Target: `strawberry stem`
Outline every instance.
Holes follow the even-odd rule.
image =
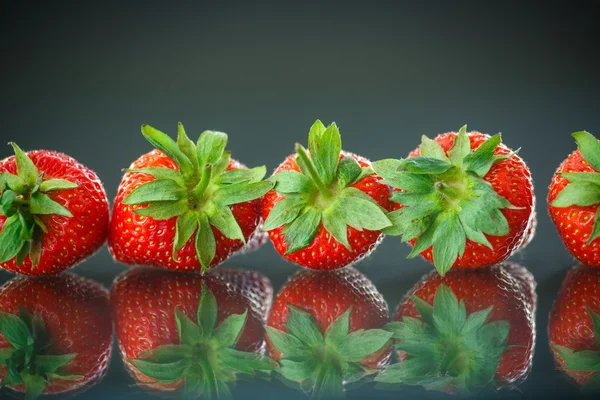
[[[212,165],[207,163],[204,169],[203,169],[201,178],[197,186],[193,189],[191,194],[194,199],[200,199],[200,198],[206,189],[209,183],[212,170]]]
[[[331,200],[331,194],[329,190],[319,175],[314,164],[304,148],[301,144],[297,143],[296,142],[295,149],[299,157],[306,167],[307,171],[310,175],[311,179],[315,184],[322,196],[324,200]]]

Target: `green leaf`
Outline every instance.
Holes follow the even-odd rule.
[[[151,176],[155,178],[155,180],[171,180],[176,182],[179,186],[184,187],[185,183],[179,171],[168,168],[144,168],[140,169],[130,169],[124,170],[128,173],[137,173],[146,174]]]
[[[275,368],[275,362],[268,357],[264,355],[251,352],[245,352],[230,348],[219,349],[219,359],[229,368],[247,374],[254,374],[255,371],[270,372]]]
[[[193,142],[189,138],[186,133],[182,123],[180,121],[178,124],[178,128],[177,145],[181,151],[190,161],[193,167],[194,171],[198,171],[198,161],[196,148]]]
[[[385,346],[391,338],[393,334],[382,329],[375,329],[365,330],[361,329],[350,333],[345,338],[339,345],[340,354],[347,360],[353,362],[358,362],[367,356],[376,352]]]
[[[552,206],[557,207],[566,207],[574,205],[581,206],[587,206],[594,205],[600,202],[600,186],[594,183],[585,181],[575,181],[575,182],[568,184],[558,195],[552,203]]]
[[[465,124],[459,131],[455,138],[454,144],[453,145],[448,152],[448,155],[451,163],[456,166],[461,167],[463,164],[463,160],[470,152],[470,141],[467,135],[466,130],[467,128]]]
[[[322,216],[322,222],[324,227],[333,237],[337,241],[343,245],[350,251],[352,250],[347,238],[347,226],[343,219],[339,215],[336,207],[328,207],[323,211]]]
[[[594,220],[594,224],[592,232],[586,244],[586,245],[590,245],[593,241],[599,237],[600,237],[600,208],[598,208],[596,212]]]
[[[57,190],[61,190],[72,189],[78,187],[78,184],[64,179],[50,179],[41,182],[39,189],[41,192],[45,192]]]
[[[176,307],[174,311],[175,320],[176,324],[180,342],[185,345],[192,346],[196,344],[203,336],[203,332],[202,328],[195,324],[180,308]]]
[[[475,150],[466,156],[464,160],[465,169],[472,171],[481,177],[484,177],[496,160],[494,156],[496,149],[501,142],[501,134],[496,134],[482,144]]]
[[[439,215],[416,240],[412,250],[408,257],[409,258],[413,258],[415,257],[433,245],[434,237],[437,228],[439,224]]]
[[[285,224],[292,222],[300,213],[306,205],[306,198],[299,196],[290,196],[278,202],[271,210],[264,224],[263,229],[265,231],[269,231]]]
[[[244,235],[229,206],[224,206],[217,204],[215,204],[208,214],[210,224],[217,228],[223,235],[232,240],[240,240],[245,243]]]
[[[382,160],[376,161],[372,163],[372,167],[376,174],[384,178],[392,177],[399,173],[402,166],[403,160],[391,159],[384,159]]]
[[[217,176],[218,177],[224,173],[227,169],[231,160],[231,153],[228,151],[224,151],[222,156],[214,165],[213,172],[213,176]]]
[[[393,175],[386,176],[381,182],[382,183],[387,184],[395,188],[401,189],[416,194],[430,194],[434,189],[434,185],[435,183],[433,177],[427,174],[417,174],[405,172],[397,172]]]
[[[308,347],[313,347],[323,342],[323,336],[317,323],[309,312],[292,305],[288,303],[288,315],[286,325],[287,332],[302,341]]]
[[[443,284],[438,287],[434,298],[433,311],[433,320],[435,328],[440,332],[450,337],[457,337],[465,324],[467,318],[465,306],[463,302],[458,302],[457,298],[450,288]]]
[[[23,179],[16,175],[11,174],[7,172],[0,172],[0,189],[4,188],[4,184],[8,185],[9,188],[16,192],[20,193],[26,190],[26,183]]]
[[[0,263],[3,263],[15,257],[19,252],[23,246],[23,242],[21,239],[22,226],[19,219],[19,215],[15,214],[5,220],[4,224],[0,233]]]
[[[355,182],[362,172],[362,168],[358,162],[352,157],[345,156],[341,159],[338,166],[338,171],[337,173],[340,184],[341,187],[345,187]]]
[[[482,327],[478,332],[478,337],[479,341],[486,344],[491,347],[500,347],[505,345],[509,333],[510,327],[509,323],[506,321],[495,321],[487,324]]]
[[[391,221],[387,217],[384,211],[378,205],[366,200],[353,197],[348,197],[342,196],[337,199],[335,209],[347,224],[358,230],[366,229],[376,231],[392,225]]]
[[[176,225],[176,231],[175,235],[173,248],[173,252],[172,256],[174,260],[177,260],[177,253],[190,239],[196,230],[198,226],[198,219],[197,215],[192,212],[188,212],[181,215],[177,218]]]
[[[443,276],[452,267],[458,256],[464,253],[466,242],[466,236],[456,214],[452,214],[440,220],[434,234],[433,241],[433,258],[436,269]]]
[[[186,370],[190,367],[190,361],[183,359],[177,361],[166,363],[162,363],[149,360],[137,359],[130,359],[130,363],[139,371],[145,375],[151,378],[167,381],[176,381],[185,377]]]
[[[144,204],[152,202],[169,201],[176,201],[185,199],[187,195],[186,190],[176,182],[172,180],[163,179],[159,180],[156,180],[145,183],[133,190],[122,202],[124,204],[131,205]]]
[[[263,196],[273,188],[273,182],[269,181],[260,181],[262,182],[247,183],[245,182],[224,186],[217,190],[214,195],[214,201],[224,205],[231,205],[246,202],[257,199]]]
[[[467,238],[476,243],[482,244],[491,249],[493,249],[493,247],[485,235],[480,231],[471,227],[462,212],[458,216],[461,223],[463,229]]]
[[[389,366],[382,370],[375,378],[376,382],[393,384],[394,383],[400,383],[410,385],[418,385],[422,382],[430,378],[436,371],[434,371],[435,367],[433,359],[424,357],[414,357],[412,358],[408,358],[398,363]]]
[[[461,335],[465,336],[481,328],[485,323],[489,317],[493,309],[493,306],[491,306],[484,310],[479,311],[471,313],[467,318],[462,328]]]
[[[12,357],[15,350],[16,349],[5,347],[7,348],[1,348],[0,351],[0,364],[4,365],[6,361],[10,359]],[[1,314],[0,317],[1,319]]]
[[[193,346],[182,344],[165,344],[143,352],[137,358],[146,359],[153,359],[161,363],[167,363],[177,361],[191,356],[193,351]],[[184,314],[185,318],[190,322],[189,318]],[[181,315],[181,312],[177,312]]]
[[[144,136],[152,145],[174,161],[179,167],[179,169],[184,176],[191,176],[193,169],[193,165],[186,155],[180,150],[176,142],[164,133],[148,125],[142,125],[141,130]]]
[[[216,324],[217,316],[217,303],[214,295],[204,282],[202,282],[202,288],[200,300],[197,312],[198,323],[204,332],[204,336],[208,337],[212,335],[213,330]]]
[[[321,126],[323,125],[320,121],[316,121],[309,133],[309,150],[314,164],[319,175],[326,185],[334,182],[336,175],[341,149],[341,137],[337,125],[333,123],[323,131]]]
[[[8,313],[0,312],[0,332],[12,346],[19,350],[23,350],[27,348],[31,335],[26,325],[18,316]]]
[[[215,329],[214,334],[215,337],[221,346],[226,347],[233,347],[237,342],[239,337],[243,330],[247,317],[247,310],[242,314],[234,314],[230,315]]]
[[[31,248],[30,242],[29,241],[21,243],[23,244],[21,248],[18,252],[16,256],[16,264],[20,266],[23,262],[25,258],[29,253]]]
[[[58,203],[52,200],[46,195],[39,192],[34,192],[31,196],[29,208],[30,213],[39,215],[42,214],[55,214],[64,216],[68,217],[72,217],[72,214],[68,210]]]
[[[285,378],[295,382],[301,382],[311,377],[315,370],[319,369],[318,361],[313,358],[309,358],[305,359],[296,361],[288,359],[284,359],[280,361],[281,366],[279,371]]]
[[[342,375],[338,366],[333,363],[324,363],[321,367],[314,385],[312,396],[315,398],[321,399],[338,398],[343,397],[344,390],[343,389]]]
[[[56,372],[60,368],[66,365],[77,356],[77,353],[70,353],[72,354],[58,355],[47,355],[41,354],[36,356],[35,362],[38,369],[38,371],[43,371],[43,373]]]
[[[243,169],[243,168],[231,170],[224,173],[216,178],[215,183],[222,185],[229,184],[235,184],[244,182],[248,182],[252,183],[261,181],[266,174],[266,166],[260,166],[250,169]]]
[[[228,135],[222,132],[208,130],[203,132],[200,136],[197,145],[197,155],[200,166],[207,164],[215,164],[222,156],[228,140]]]
[[[32,187],[35,186],[39,175],[39,171],[32,161],[24,151],[17,145],[13,142],[8,143],[13,147],[15,154],[15,158],[17,167],[18,175],[26,184]]]
[[[351,305],[343,314],[338,317],[330,324],[325,333],[325,339],[326,343],[335,345],[342,342],[349,333],[349,320],[352,309]]]
[[[267,334],[272,344],[286,357],[299,357],[301,358],[306,357],[307,351],[310,351],[301,340],[292,335],[267,325],[266,330]]]
[[[569,173],[567,172],[559,173],[559,175],[567,179],[571,183],[579,181],[590,182],[600,186],[600,173],[594,172],[573,172]]]
[[[27,400],[34,400],[40,397],[46,387],[46,381],[42,376],[38,375],[31,374],[25,371],[21,373],[21,376],[25,386],[25,396]]]
[[[207,215],[202,215],[199,219],[198,229],[196,233],[196,241],[195,241],[197,257],[201,264],[202,268],[202,272],[205,272],[209,267],[216,254],[216,243],[214,235],[209,223]]]
[[[600,144],[596,138],[591,134],[584,131],[580,131],[572,134],[576,141],[578,145],[579,150],[585,161],[587,161],[595,170],[600,172]]]
[[[448,162],[448,158],[446,156],[445,152],[441,146],[437,141],[430,139],[427,136],[423,135],[421,144],[420,149],[420,155],[422,156],[431,157]]]
[[[150,204],[144,208],[138,208],[133,211],[139,215],[149,217],[155,220],[166,220],[186,213],[189,209],[188,199],[180,199],[182,200],[170,201],[162,201]]]
[[[321,212],[314,208],[308,208],[289,225],[285,235],[285,241],[287,245],[286,255],[307,247],[311,243],[319,228],[321,219]]]
[[[430,325],[434,325],[433,314],[434,310],[433,306],[428,303],[422,299],[412,294],[411,298],[413,301],[417,310],[421,316],[424,322]]]
[[[557,351],[560,356],[566,363],[565,369],[569,370],[593,372],[600,371],[600,351],[589,350],[575,351],[564,346],[554,345],[553,348]]]
[[[299,172],[291,170],[284,170],[276,174],[271,178],[276,182],[273,190],[283,194],[310,194],[315,193],[317,189],[309,177]]]
[[[447,161],[441,160],[437,158],[422,156],[401,160],[400,166],[401,170],[411,173],[422,174],[431,174],[435,175],[443,173],[454,167],[454,166]]]

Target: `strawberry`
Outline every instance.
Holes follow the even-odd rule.
[[[277,295],[267,321],[267,347],[273,359],[280,362],[279,372],[285,379],[299,383],[304,390],[312,390],[315,397],[325,397],[343,394],[343,384],[356,381],[380,368],[388,362],[392,351],[390,338],[392,334],[381,329],[388,320],[388,306],[382,296],[368,279],[353,267],[330,272],[302,271],[290,278]]]
[[[137,267],[129,270],[116,279],[111,290],[112,313],[119,347],[126,368],[140,386],[157,391],[177,391],[188,397],[227,397],[230,393],[227,384],[234,382],[236,373],[252,374],[256,371],[270,371],[273,366],[272,360],[260,354],[264,348],[264,322],[272,299],[272,286],[267,278],[253,271],[221,269],[202,275]]]
[[[109,215],[107,198],[101,182],[95,173],[65,154],[44,150],[33,151],[25,153],[16,144],[11,143],[16,155],[0,161],[0,267],[11,272],[26,275],[44,275],[57,273],[80,262],[94,253],[102,246],[107,236]]]
[[[565,245],[572,255],[584,264],[595,267],[600,267],[600,210],[600,144],[596,138],[587,132],[577,132],[572,134],[578,145],[578,149],[569,155],[565,161],[560,165],[553,177],[548,196],[549,213]]]
[[[112,327],[108,291],[96,282],[72,274],[63,274],[55,276],[36,278],[17,277],[0,287],[0,384],[25,394],[27,399],[34,399],[44,394],[70,393],[88,388],[99,381],[107,371],[112,345]]]
[[[427,389],[459,394],[467,394],[490,388],[512,387],[525,379],[531,367],[535,338],[535,314],[536,306],[535,283],[531,274],[525,268],[507,263],[489,268],[476,270],[453,270],[442,277],[434,271],[422,278],[401,302],[396,311],[393,322],[385,328],[394,332],[400,362],[389,367],[375,379],[380,382],[422,386]]]
[[[535,230],[535,211],[533,187],[530,172],[523,160],[501,143],[500,134],[490,136],[476,132],[467,133],[465,125],[458,133],[450,132],[438,136],[433,140],[423,136],[421,146],[403,160],[383,159],[373,164],[374,170],[384,178],[383,183],[387,183],[395,189],[391,199],[396,208],[388,216],[393,223],[393,227],[384,229],[385,234],[402,235],[402,241],[408,242],[414,247],[409,257],[420,255],[434,264],[439,273],[443,275],[451,268],[476,268],[490,266],[504,261],[514,252],[525,246],[531,239]]]
[[[318,119],[309,130],[309,152],[300,145],[296,143],[296,153],[288,157],[275,171],[271,179],[275,182],[275,188],[264,197],[262,212],[265,223],[263,229],[268,232],[276,250],[286,259],[304,267],[320,270],[331,270],[341,268],[357,262],[370,254],[384,238],[380,230],[392,224],[385,215],[389,207],[389,187],[379,183],[367,159],[341,150],[341,136],[335,122],[326,128]]]
[[[230,153],[225,150],[228,137],[224,132],[204,131],[195,146],[179,123],[177,143],[165,134],[147,125],[142,125],[142,132],[145,138],[158,149],[144,155],[135,161],[127,171],[119,187],[114,206],[108,242],[110,252],[116,260],[128,264],[150,265],[175,270],[205,271],[219,264],[237,252],[256,247],[264,243],[262,239],[260,209],[262,196],[274,186],[271,182],[261,181],[267,171],[264,166],[250,169],[230,158]]]
[[[550,314],[548,331],[551,349],[558,366],[585,390],[600,391],[600,270],[582,265],[578,265],[571,269],[566,276]]]

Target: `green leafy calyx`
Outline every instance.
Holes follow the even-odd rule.
[[[16,257],[16,265],[21,265],[27,255],[34,266],[38,264],[42,253],[43,234],[48,229],[39,216],[53,214],[68,217],[73,216],[65,207],[48,197],[49,192],[77,188],[77,183],[62,179],[46,179],[43,173],[39,171],[27,154],[14,143],[10,143],[14,149],[17,171],[16,175],[5,172],[0,172],[0,215],[7,217],[0,233],[0,263],[6,262]]]
[[[446,285],[440,285],[436,291],[433,306],[413,295],[413,301],[422,319],[405,316],[401,320],[387,324],[386,329],[392,332],[397,340],[396,349],[406,353],[406,357],[400,362],[389,366],[374,379],[379,382],[421,386],[428,390],[435,390],[463,394],[470,394],[494,388],[494,377],[502,355],[507,349],[506,342],[510,327],[507,321],[488,322],[492,307],[468,315],[463,300],[459,302],[453,292]]]
[[[197,256],[203,271],[208,269],[216,254],[216,242],[211,226],[216,228],[229,239],[245,241],[243,233],[230,208],[231,205],[250,201],[261,197],[273,187],[273,182],[262,180],[267,171],[264,166],[248,169],[227,170],[230,160],[230,153],[225,150],[228,138],[224,132],[206,131],[201,134],[195,145],[186,135],[183,125],[179,122],[177,142],[165,134],[147,125],[142,125],[142,134],[154,146],[174,161],[179,166],[177,170],[165,168],[151,168],[126,170],[131,173],[141,173],[150,175],[156,179],[136,188],[122,201],[126,205],[149,205],[144,208],[136,208],[133,212],[158,220],[176,218],[176,234],[173,246],[173,259],[177,262],[177,252],[195,235],[195,245]]]
[[[583,158],[596,171],[592,172],[571,172],[561,173],[560,175],[567,179],[569,183],[564,188],[558,195],[551,204],[554,207],[561,208],[573,206],[592,206],[600,204],[600,142],[591,134],[585,131],[581,131],[572,134],[578,144],[578,148]],[[587,242],[587,246],[600,236],[600,206],[596,212],[592,233]]]
[[[495,155],[495,150],[501,142],[500,134],[494,135],[472,152],[465,125],[457,134],[453,145],[446,154],[439,143],[423,135],[420,156],[401,160],[387,159],[375,162],[373,166],[375,172],[383,178],[382,182],[402,191],[392,193],[391,200],[405,207],[387,214],[394,225],[383,230],[388,235],[401,235],[404,242],[415,240],[413,250],[409,257],[414,257],[433,246],[433,261],[439,273],[443,275],[450,269],[459,256],[463,256],[467,239],[493,249],[486,235],[505,236],[509,233],[509,224],[501,210],[508,208],[515,208],[510,202],[496,193],[493,188],[484,178],[494,164],[510,158],[514,154]]]
[[[235,382],[237,373],[254,375],[258,372],[269,373],[276,366],[271,359],[261,354],[236,350],[235,346],[238,341],[246,323],[247,313],[230,315],[217,325],[217,303],[213,294],[203,282],[202,289],[195,322],[180,309],[175,309],[174,316],[179,336],[179,343],[162,345],[140,354],[137,358],[129,360],[136,369],[145,375],[156,380],[152,385],[159,385],[183,381],[181,389],[184,398],[223,398],[232,397],[228,385]]]
[[[585,350],[575,351],[565,346],[555,345],[553,347],[565,362],[564,369],[568,371],[572,371],[591,372],[595,373],[585,382],[582,389],[586,391],[595,392],[600,392],[600,314],[594,312],[588,306],[588,310],[594,329],[595,339],[597,350]]]
[[[351,186],[365,177],[374,173],[370,167],[362,167],[353,157],[345,156],[340,158],[342,149],[341,138],[337,125],[333,123],[326,128],[318,119],[310,129],[308,152],[301,144],[296,144],[296,162],[301,172],[286,169],[274,175],[271,179],[275,184],[274,190],[283,195],[285,199],[277,203],[270,213],[264,225],[266,231],[283,226],[287,248],[286,255],[307,247],[312,241],[322,223],[332,237],[351,251],[352,249],[347,237],[348,226],[361,230],[379,230],[392,225],[384,211],[373,198]]]
[[[299,384],[303,390],[312,392],[313,397],[321,398],[326,397],[342,397],[344,392],[343,384],[359,381],[367,374],[372,372],[359,362],[364,358],[380,350],[388,343],[393,334],[382,329],[377,329],[349,331],[349,321],[352,308],[349,308],[329,326],[323,335],[318,324],[309,312],[288,304],[288,315],[286,323],[286,332],[267,326],[267,333],[271,342],[282,354],[278,371],[285,379]]]
[[[78,355],[74,353],[62,355],[51,354],[51,338],[48,336],[44,322],[38,313],[31,314],[21,308],[18,316],[10,313],[0,312],[0,333],[11,346],[0,349],[0,365],[7,368],[1,385],[11,387],[23,385],[25,390],[26,399],[30,400],[38,398],[49,384],[56,380],[77,380],[84,377],[80,375],[73,375],[66,372],[65,367]]]

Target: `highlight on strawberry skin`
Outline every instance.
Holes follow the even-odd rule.
[[[108,242],[110,252],[117,261],[133,265],[149,265],[173,270],[206,272],[235,254],[259,247],[265,242],[260,227],[262,223],[260,212],[263,195],[273,187],[273,182],[263,180],[267,169],[263,166],[250,169],[234,159],[226,148],[228,137],[226,133],[215,131],[204,131],[195,144],[189,139],[181,123],[179,123],[177,140],[148,125],[142,125],[142,134],[156,149],[139,157],[127,170],[119,187],[113,209]]]
[[[308,149],[296,143],[295,153],[287,157],[277,168],[270,179],[276,186],[265,195],[261,213],[265,221],[263,229],[268,232],[275,249],[284,259],[304,267],[317,270],[334,270],[354,264],[366,257],[376,248],[383,238],[382,230],[392,225],[386,214],[389,210],[389,187],[380,183],[368,160],[363,157],[342,150],[341,135],[335,122],[327,127],[318,119],[309,130]]]
[[[264,276],[256,272],[229,268],[220,268],[201,275],[194,273],[183,273],[144,267],[134,267],[117,277],[111,288],[111,301],[117,341],[125,367],[139,387],[158,395],[172,393],[185,398],[231,398],[231,389],[240,374],[251,377],[269,374],[275,367],[273,360],[263,354],[265,343],[265,320],[272,302],[272,289],[270,281]]]
[[[387,215],[394,226],[384,228],[383,232],[388,235],[400,236],[413,247],[409,257],[421,256],[434,264],[438,272],[443,275],[453,268],[474,268],[487,267],[502,262],[529,243],[534,235],[536,223],[534,191],[530,171],[522,159],[502,143],[500,133],[492,136],[477,132],[468,132],[464,125],[459,131],[441,134],[432,140],[423,135],[421,145],[405,159],[385,159],[373,163],[373,170],[384,179],[380,182],[388,184],[394,189],[391,198],[393,211]]]
[[[393,333],[399,361],[382,370],[374,380],[383,384],[400,384],[461,395],[489,393],[501,388],[513,388],[525,380],[531,368],[536,336],[535,326],[536,298],[534,277],[524,268],[512,262],[484,269],[474,270],[452,270],[442,277],[434,271],[421,279],[399,304],[393,319],[385,328]]]
[[[67,273],[59,275],[33,278],[17,277],[0,287],[0,398],[5,390],[24,394],[27,400],[33,400],[42,395],[67,395],[79,394],[101,381],[107,371],[112,349],[113,334],[108,291],[99,284],[91,280]]]
[[[10,272],[25,275],[46,275],[59,273],[81,262],[96,252],[104,243],[108,233],[109,211],[107,198],[101,182],[96,174],[88,168],[65,154],[46,150],[39,150],[24,152],[17,144],[10,142],[16,155],[0,160],[0,267]]]
[[[594,267],[600,267],[600,149],[600,143],[591,133],[580,131],[572,134],[579,148],[573,152],[564,160],[555,173],[549,188],[548,201],[548,208],[550,216],[564,244],[570,253],[581,263]]]
[[[276,372],[288,385],[309,393],[316,398],[343,397],[347,385],[359,382],[369,376],[373,376],[377,370],[388,363],[392,350],[391,339],[392,333],[382,329],[388,320],[388,307],[382,296],[368,279],[354,268],[346,268],[330,272],[303,270],[291,277],[277,295],[268,318],[267,337],[267,347],[272,358],[280,363]]]
[[[579,264],[570,269],[566,276],[550,313],[548,331],[551,350],[558,368],[573,382],[585,392],[600,393],[600,269]]]

